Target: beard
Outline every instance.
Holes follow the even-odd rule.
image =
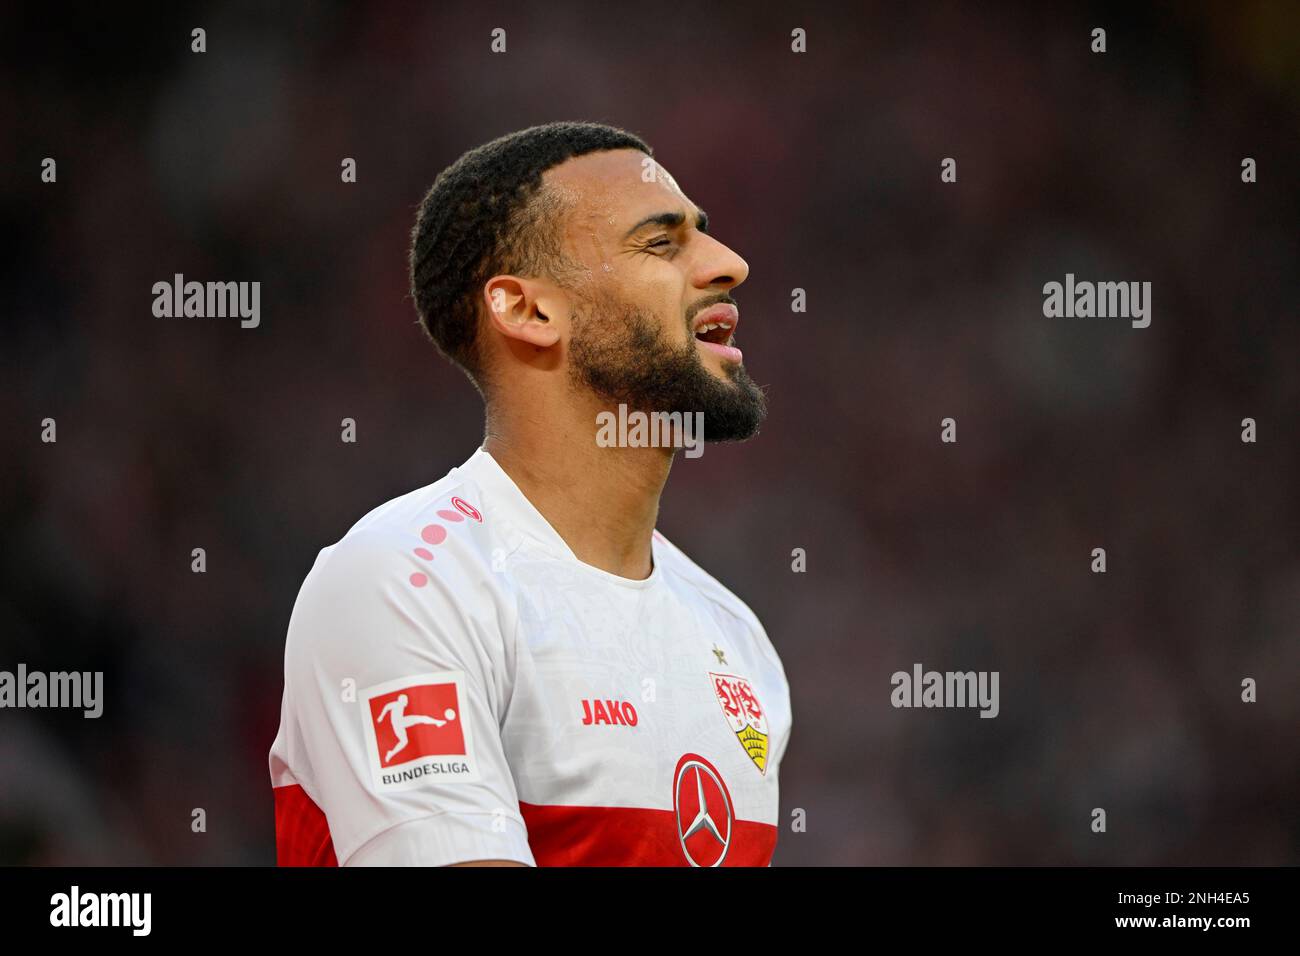
[[[679,349],[667,340],[661,323],[651,311],[620,301],[605,293],[584,299],[573,315],[569,354],[570,380],[576,388],[588,390],[610,404],[625,404],[630,412],[703,413],[703,442],[743,441],[755,435],[766,413],[766,396],[739,363],[723,363],[725,380],[718,378],[704,366],[693,336]]]

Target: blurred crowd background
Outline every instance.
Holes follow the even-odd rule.
[[[1299,17],[1296,4],[1002,5],[554,4],[174,4],[157,9],[14,4],[1,11],[0,212],[9,250],[2,259],[0,669],[103,670],[105,714],[0,710],[0,864],[273,864],[275,839],[267,754],[279,721],[284,634],[298,587],[317,554],[376,504],[441,477],[482,439],[480,399],[421,337],[407,292],[406,251],[416,204],[439,171],[468,148],[515,129],[562,118],[608,122],[640,134],[752,272],[738,292],[748,370],[768,389],[771,413],[759,439],[676,462],[659,528],[755,609],[782,657],[792,690],[795,729],[781,773],[782,814],[806,813],[806,832],[782,831],[775,864],[1275,864],[1300,862],[1300,330]],[[892,709],[890,675],[919,661],[928,669],[1000,671],[1001,712]],[[1043,317],[1042,286],[1070,272],[1082,279],[1152,282],[1152,323]],[[154,318],[151,285],[173,277],[261,282],[261,321]],[[957,159],[958,183],[940,183],[942,158]],[[190,53],[190,29],[207,30],[207,53]],[[339,441],[344,416],[359,423],[356,445]],[[57,159],[57,184],[40,182],[42,158]],[[957,444],[939,442],[944,417],[957,419]],[[344,157],[357,159],[358,183],[339,181]],[[790,52],[792,28],[807,30],[807,54]],[[1090,52],[1092,28],[1107,29],[1107,53]],[[1107,833],[1090,832],[1092,808],[1107,809]],[[206,548],[208,572],[190,572],[192,548]],[[1108,572],[1090,573],[1094,547],[1107,549]],[[56,419],[58,443],[39,441],[43,418]],[[494,27],[507,29],[507,53],[489,51]],[[1242,158],[1257,160],[1258,183],[1241,182]],[[1240,701],[1244,677],[1258,681],[1258,703]],[[1241,442],[1242,418],[1258,421],[1258,442]],[[791,549],[806,548],[807,572],[791,572]],[[808,312],[791,313],[793,288],[806,289]],[[191,832],[192,809],[206,810],[207,832]]]

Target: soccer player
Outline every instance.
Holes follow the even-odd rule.
[[[281,725],[269,755],[281,865],[769,865],[778,834],[778,770],[793,725],[788,687],[778,654],[751,609],[655,530],[660,497],[677,449],[634,442],[598,443],[598,417],[623,405],[639,413],[702,413],[705,441],[738,441],[755,435],[765,411],[764,395],[747,374],[734,340],[739,314],[732,292],[749,274],[746,261],[708,233],[708,220],[638,138],[620,129],[589,123],[553,123],[513,133],[469,151],[440,174],[419,208],[410,255],[411,288],[421,323],[439,350],[465,371],[486,402],[486,435],[482,447],[442,479],[380,505],[319,554],[298,595],[287,633]]]

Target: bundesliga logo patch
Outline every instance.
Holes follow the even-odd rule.
[[[745,678],[734,675],[708,672],[725,718],[747,754],[761,773],[765,776],[768,754],[769,731],[765,714],[749,681]]]
[[[389,791],[410,789],[426,785],[478,780],[478,770],[473,757],[470,725],[462,709],[466,701],[463,671],[449,671],[403,678],[360,690],[359,697],[373,779],[376,789]]]

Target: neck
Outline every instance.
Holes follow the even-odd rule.
[[[582,562],[622,577],[644,580],[653,570],[651,543],[661,495],[672,465],[672,448],[607,448],[596,445],[594,411],[584,426],[544,414],[513,417],[489,410],[484,447]]]

